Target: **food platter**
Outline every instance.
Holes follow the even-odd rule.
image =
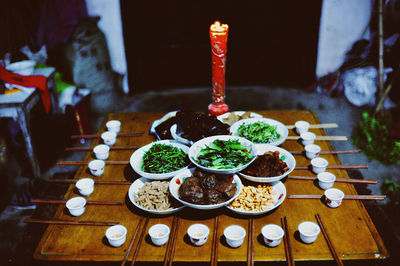
[[[282,182],[278,181],[276,182],[271,184],[272,186],[272,190],[277,193],[272,196],[275,201],[275,204],[271,207],[267,209],[260,211],[246,211],[234,208],[229,205],[226,205],[227,208],[232,211],[239,214],[244,215],[259,215],[267,213],[275,209],[282,204],[286,197],[286,188],[285,186]]]
[[[178,111],[171,111],[166,114],[161,118],[157,120],[154,121],[151,126],[150,129],[149,133],[155,135],[159,141],[160,140],[161,140],[160,136],[158,135],[156,131],[156,127],[162,123],[170,118],[175,117]]]
[[[271,126],[276,126],[276,131],[280,136],[280,138],[275,140],[268,143],[255,143],[257,147],[262,146],[266,144],[277,146],[281,145],[286,139],[289,133],[288,128],[282,123],[276,120],[267,118],[249,118],[241,120],[240,120],[236,122],[230,127],[230,131],[233,136],[239,136],[239,127],[243,124],[247,125],[256,123],[261,122],[265,123]]]
[[[185,207],[184,205],[178,207],[165,210],[152,210],[145,208],[139,204],[135,201],[138,197],[138,192],[140,188],[144,186],[146,182],[151,182],[155,180],[153,180],[142,177],[137,179],[130,185],[130,187],[128,191],[128,197],[134,206],[146,212],[148,212],[154,214],[164,215],[173,213],[178,211]]]
[[[296,165],[296,161],[293,155],[285,149],[272,145],[264,144],[266,145],[258,146],[257,149],[257,155],[262,155],[267,152],[273,152],[278,151],[280,155],[285,157],[283,161],[286,163],[289,168],[284,174],[278,176],[268,177],[262,177],[252,176],[242,173],[244,172],[239,172],[238,175],[246,179],[254,182],[265,183],[269,183],[278,181],[282,179],[291,173],[294,169]]]
[[[181,143],[186,145],[191,146],[194,142],[185,138],[183,138],[181,133],[178,130],[177,124],[173,124],[170,129],[171,135],[175,140]]]
[[[232,183],[235,184],[236,188],[236,192],[233,197],[226,201],[221,203],[215,204],[211,204],[203,205],[190,203],[180,199],[178,191],[180,186],[184,181],[186,178],[192,176],[192,174],[195,170],[195,168],[189,168],[191,169],[186,169],[172,178],[169,185],[169,189],[172,196],[177,200],[183,204],[187,206],[195,209],[208,210],[220,208],[227,205],[228,204],[234,200],[239,194],[242,188],[242,183],[238,175],[234,174],[233,177]]]
[[[234,124],[229,122],[231,121],[227,121],[229,117],[232,113],[237,116],[242,116],[247,112],[245,111],[236,111],[232,112],[228,112],[218,116],[217,119],[224,123],[231,124],[229,125]],[[262,118],[263,116],[257,113],[251,112],[250,111],[249,118]]]

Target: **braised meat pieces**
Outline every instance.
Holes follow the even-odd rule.
[[[276,152],[268,152],[262,155],[257,156],[256,160],[247,168],[243,172],[244,174],[252,176],[261,177],[269,177],[278,176],[283,174],[290,169],[289,168],[286,163],[279,158],[279,152],[275,151]]]
[[[217,175],[210,173],[205,172],[199,169],[197,169],[193,172],[193,176],[186,178],[179,188],[179,198],[185,201],[190,203],[204,205],[221,203],[233,197],[236,192],[236,187],[231,180],[231,176],[227,176]]]

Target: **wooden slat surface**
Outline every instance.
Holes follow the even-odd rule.
[[[294,260],[334,260],[322,235],[312,244],[307,245],[301,242],[296,232],[298,224],[307,220],[316,222],[314,214],[320,214],[341,259],[381,259],[387,257],[388,253],[377,231],[361,201],[351,200],[344,201],[338,209],[331,209],[318,200],[310,199],[286,199],[278,209],[265,215],[254,217],[254,261],[285,261],[284,243],[272,249],[265,246],[260,235],[262,226],[269,223],[280,224],[280,218],[286,215],[292,242]],[[122,261],[129,245],[129,241],[119,248],[111,248],[104,237],[106,227],[49,225],[35,251],[34,258],[41,260],[102,261]],[[218,237],[222,239],[224,228],[231,224],[238,224],[247,229],[249,218],[237,215],[224,208],[212,211],[202,211],[186,208],[175,214],[181,217],[175,248],[174,261],[190,261],[209,262],[211,258],[213,227],[215,215],[220,215]],[[131,205],[126,197],[129,186],[111,185],[98,185],[87,200],[106,201],[126,201],[127,205],[121,206],[87,206],[86,212],[80,217],[71,217],[61,204],[53,218],[57,219],[86,220],[103,221],[107,220],[118,221],[128,228],[127,240],[131,239],[140,217],[148,214],[138,210]],[[122,122],[121,133],[145,132],[144,136],[128,138],[118,138],[115,146],[142,146],[155,140],[148,132],[152,122],[162,117],[163,113],[111,113],[101,126],[99,133],[104,131],[106,121],[116,118]],[[285,124],[293,124],[298,120],[305,120],[313,124],[320,123],[315,113],[308,111],[256,111],[266,117],[278,120]],[[187,228],[194,222],[205,223],[210,229],[210,238],[204,246],[193,248],[186,234]],[[218,243],[218,261],[247,261],[247,235],[242,246],[235,249],[229,248],[223,240]],[[94,180],[134,180],[137,176],[128,165],[105,166],[105,173]],[[137,261],[163,261],[167,246],[157,247],[152,244],[147,235],[142,244]],[[323,194],[323,191],[312,183],[299,180],[284,180],[288,194]],[[165,223],[171,227],[173,216],[152,216],[147,228],[156,223]],[[129,160],[132,151],[111,152],[109,160],[114,161]],[[357,194],[353,185],[346,183],[335,183],[335,187],[343,190],[345,194]],[[295,141],[288,141],[282,144],[283,148],[289,150],[304,150],[303,146]],[[74,178],[77,179],[90,176],[87,166],[80,166]],[[330,165],[342,165],[337,155],[320,155],[328,161]],[[297,165],[307,165],[311,162],[302,155],[295,155]],[[308,170],[295,170],[291,175],[306,176],[316,176]],[[329,141],[315,141],[324,150],[333,150]],[[339,177],[348,177],[347,172],[341,169],[328,170]],[[65,200],[76,195],[73,183],[65,195]],[[324,129],[309,129],[318,135],[326,135]],[[88,161],[92,159],[92,153],[88,152],[84,158]],[[92,147],[98,144],[100,140],[92,141]],[[291,129],[289,135],[296,135]]]

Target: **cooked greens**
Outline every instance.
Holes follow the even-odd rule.
[[[189,163],[188,157],[186,153],[180,149],[171,145],[164,144],[160,143],[155,143],[149,150],[144,153],[143,160],[142,171],[153,173],[166,173],[175,171],[180,169],[188,165]]]
[[[216,139],[205,147],[201,149],[196,160],[195,161],[202,166],[217,169],[230,169],[239,167],[244,165],[250,161],[253,157],[248,150],[248,148],[240,143],[239,140],[222,140]]]
[[[281,138],[281,136],[277,131],[277,126],[273,126],[261,121],[257,121],[259,122],[249,123],[250,124],[243,123],[239,126],[238,131],[238,135],[247,139],[255,143],[270,143],[275,141]]]

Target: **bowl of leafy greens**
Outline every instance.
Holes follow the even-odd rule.
[[[163,140],[159,141],[153,142],[138,149],[130,156],[130,165],[135,172],[145,178],[157,180],[169,179],[184,170],[190,165],[190,161],[188,157],[189,147],[173,140]]]
[[[233,136],[237,136],[242,137],[249,140],[254,143],[258,146],[260,145],[267,144],[278,146],[282,144],[286,139],[288,135],[288,128],[283,124],[279,121],[267,118],[248,118],[236,122],[230,127],[230,131]]]
[[[257,154],[255,145],[251,141],[237,136],[225,135],[215,135],[217,136],[207,137],[196,142],[189,148],[189,157],[193,164],[205,171],[220,174],[232,174],[242,170],[252,163],[255,159]]]

